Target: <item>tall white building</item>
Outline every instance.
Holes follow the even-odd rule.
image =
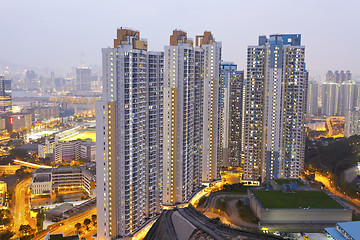
[[[308,75],[305,69],[305,47],[301,45],[301,34],[284,34],[282,35],[272,35],[268,38],[260,35],[258,46],[248,46],[247,79],[243,108],[242,158],[244,173],[244,179],[268,181],[275,178],[298,178],[304,163],[305,139],[305,123],[308,79]]]
[[[198,190],[202,182],[208,182],[218,178],[217,155],[218,133],[218,97],[221,55],[221,43],[215,41],[211,32],[206,32],[202,35],[196,37],[196,47],[193,46],[193,41],[187,38],[187,33],[175,29],[170,37],[170,46],[165,46],[164,61],[164,108],[163,143],[163,182],[164,186],[163,193],[164,204],[169,205],[185,202]]]
[[[204,57],[200,62],[195,62],[196,65],[200,65],[203,69],[200,73],[201,79],[203,83],[202,94],[202,128],[203,126],[202,135],[203,135],[201,147],[202,151],[202,182],[210,182],[219,178],[218,163],[218,114],[219,92],[220,77],[221,57],[221,52],[222,46],[221,42],[216,42],[211,32],[204,32],[204,35],[200,36],[196,36],[196,51],[202,53]]]
[[[345,118],[344,131],[344,135],[345,137],[349,137],[355,135],[360,135],[360,113],[359,109],[354,109],[356,110],[350,110],[346,111]]]
[[[165,46],[164,59],[164,111],[163,115],[164,119],[163,124],[163,201],[165,205],[173,205],[177,203],[181,203],[189,199],[194,192],[194,186],[193,181],[200,183],[199,179],[194,179],[194,169],[199,169],[199,161],[194,161],[194,114],[195,82],[195,69],[193,41],[188,39],[185,32],[175,30],[170,37],[170,46]]]
[[[147,219],[161,212],[162,204],[162,180],[161,176],[162,162],[161,122],[162,116],[162,104],[161,100],[162,90],[162,53],[152,52],[147,52],[147,41],[140,39],[140,32],[124,29],[118,29],[113,48],[106,48],[102,50],[103,58],[103,96],[102,101],[98,102],[96,108],[97,133],[96,150],[97,172],[97,204],[98,226],[97,235],[99,239],[113,239],[132,235],[136,230],[140,229]]]
[[[321,114],[327,116],[334,116],[338,114],[339,110],[339,95],[340,91],[339,90],[339,85],[336,83],[331,82],[327,83],[322,84],[322,95],[321,97],[322,107]]]
[[[318,104],[318,94],[319,90],[318,88],[319,84],[317,82],[311,81],[308,85],[308,91],[307,110],[307,115],[310,116],[318,116],[318,109],[319,111]]]
[[[355,82],[351,81],[345,81],[340,85],[339,92],[339,100],[338,115],[345,116],[347,111],[349,110],[351,111],[355,109],[357,102],[357,90],[358,86]]]

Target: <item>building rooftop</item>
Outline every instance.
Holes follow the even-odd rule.
[[[344,237],[345,234],[346,233],[347,234],[353,239],[360,239],[360,221],[356,221],[354,222],[347,222],[337,223],[337,227],[329,228],[325,228],[326,231],[335,239],[339,240],[343,240],[348,239]],[[342,229],[345,233],[343,233],[342,233],[340,229]]]
[[[64,203],[54,208],[47,211],[47,213],[60,214],[62,214],[67,211],[73,208],[73,205],[70,203]]]
[[[345,231],[351,236],[355,239],[360,239],[360,221],[355,221],[357,222],[348,222],[338,223],[337,225],[343,229]]]
[[[33,174],[36,173],[34,174],[45,173],[51,173],[52,171],[52,169],[50,168],[40,168],[39,169],[35,169],[33,170]]]
[[[327,232],[331,235],[333,239],[340,240],[348,240],[343,236],[341,235],[339,231],[337,231],[336,227],[331,227],[333,228],[325,228],[326,232]]]
[[[84,168],[78,167],[61,167],[57,168],[53,168],[53,173],[69,173],[82,172],[82,169]]]
[[[38,175],[34,177],[33,182],[51,182],[51,175],[49,174],[40,174],[42,175]]]
[[[289,193],[285,193],[281,191],[265,191],[252,191],[252,192],[264,208],[274,209],[275,208],[294,208],[298,209],[303,208],[332,209],[345,209],[341,205],[325,193],[321,191],[297,191]]]
[[[23,145],[16,148],[26,150],[29,151],[36,151],[37,153],[38,149],[38,144],[27,144]]]
[[[81,239],[79,237],[79,235],[66,236],[66,237],[62,235],[64,234],[53,234],[55,235],[50,235],[50,238],[48,239],[53,240],[64,240],[62,239],[71,240],[77,240]]]

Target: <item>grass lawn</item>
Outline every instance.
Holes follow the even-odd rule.
[[[298,179],[275,179],[276,183],[280,185],[286,184],[290,184],[288,183],[296,181],[299,187],[300,186],[305,185]]]
[[[253,223],[256,224],[258,223],[258,219],[257,218],[254,214],[249,206],[243,205],[242,201],[240,199],[236,204],[239,212],[240,218],[245,221],[249,223]]]
[[[253,191],[253,192],[257,198],[262,204],[264,208],[309,208],[307,207],[314,208],[344,208],[325,193],[320,191],[297,191],[293,193],[284,193],[281,191]]]
[[[225,202],[226,204],[226,198],[225,200],[219,199],[218,199],[216,203],[216,209],[220,209],[218,210],[225,212],[226,210],[226,206]]]
[[[62,137],[61,141],[70,141],[74,140],[81,139],[83,140],[87,138],[91,138],[92,140],[92,141],[96,142],[96,131],[94,130],[85,130],[87,131],[82,131],[79,133],[75,135],[69,137],[63,138]]]

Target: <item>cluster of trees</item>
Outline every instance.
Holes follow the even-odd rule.
[[[0,225],[2,225],[7,226],[11,224],[11,214],[9,210],[5,209],[1,209],[0,212]]]
[[[305,161],[306,164],[322,169],[326,168],[327,170],[331,170],[334,174],[341,175],[342,171],[356,165],[360,158],[358,154],[360,151],[360,136],[356,135],[348,138],[344,138],[334,141],[330,142],[325,140],[321,141],[322,140],[315,141],[307,140],[306,144]],[[325,145],[323,141],[326,141]]]
[[[14,232],[12,232],[9,230],[3,230],[5,231],[0,231],[0,240],[7,240],[11,239],[14,235]]]
[[[86,228],[86,230],[89,230],[89,226],[92,222],[93,226],[96,226],[97,224],[97,215],[93,214],[91,218],[91,220],[87,218],[84,221],[82,226],[82,224],[80,223],[76,223],[75,226],[74,226],[78,233],[81,234],[81,229],[84,225]]]
[[[19,230],[20,233],[24,235],[28,235],[32,233],[33,231],[34,233],[34,229],[32,229],[30,225],[26,224],[28,225],[20,225]]]
[[[45,212],[42,208],[37,215],[36,218],[37,222],[36,220],[37,230],[39,231],[43,230],[43,224],[45,217]]]
[[[31,175],[31,172],[25,171],[24,168],[19,168],[21,169],[16,170],[15,175],[16,175],[20,177],[20,181],[23,179],[28,178],[26,177],[31,177],[32,173]]]
[[[330,172],[333,177],[335,184],[352,196],[356,196],[356,191],[360,191],[353,185],[345,182],[343,178],[344,170],[345,170],[357,165],[357,162],[360,161],[360,136],[355,135],[348,138],[343,138],[330,141],[324,139],[320,140],[314,141],[307,139],[306,144],[305,160],[305,164],[308,169],[314,168],[321,172]]]

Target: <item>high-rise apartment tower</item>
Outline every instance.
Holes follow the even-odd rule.
[[[221,64],[221,72],[219,98],[219,132],[218,163],[219,167],[241,167],[241,138],[242,108],[242,104],[244,81],[244,71],[237,71],[237,64],[225,62]]]
[[[128,236],[140,229],[147,219],[160,213],[162,208],[162,107],[163,75],[162,71],[163,59],[163,52],[147,52],[147,41],[140,39],[140,32],[124,29],[118,29],[113,48],[106,48],[102,50],[103,58],[103,96],[102,101],[98,102],[96,108],[97,133],[96,148],[97,174],[97,194],[98,238],[111,239]]]
[[[171,205],[187,201],[199,188],[202,182],[210,182],[218,177],[217,155],[218,133],[218,99],[221,53],[221,43],[215,41],[211,32],[204,32],[204,35],[196,36],[195,48],[193,41],[187,38],[187,33],[176,29],[170,37],[170,45],[165,47],[164,60],[164,104],[163,147],[163,182],[164,186],[163,193],[164,204]]]
[[[244,173],[244,179],[267,181],[278,178],[298,178],[304,163],[305,139],[305,123],[308,80],[308,75],[305,69],[305,47],[301,45],[301,34],[284,34],[280,35],[272,35],[268,38],[260,35],[258,46],[248,46],[247,78],[244,101],[242,136],[242,158]]]
[[[12,109],[12,95],[11,84],[11,80],[7,80],[4,76],[0,76],[0,112],[10,112]]]

